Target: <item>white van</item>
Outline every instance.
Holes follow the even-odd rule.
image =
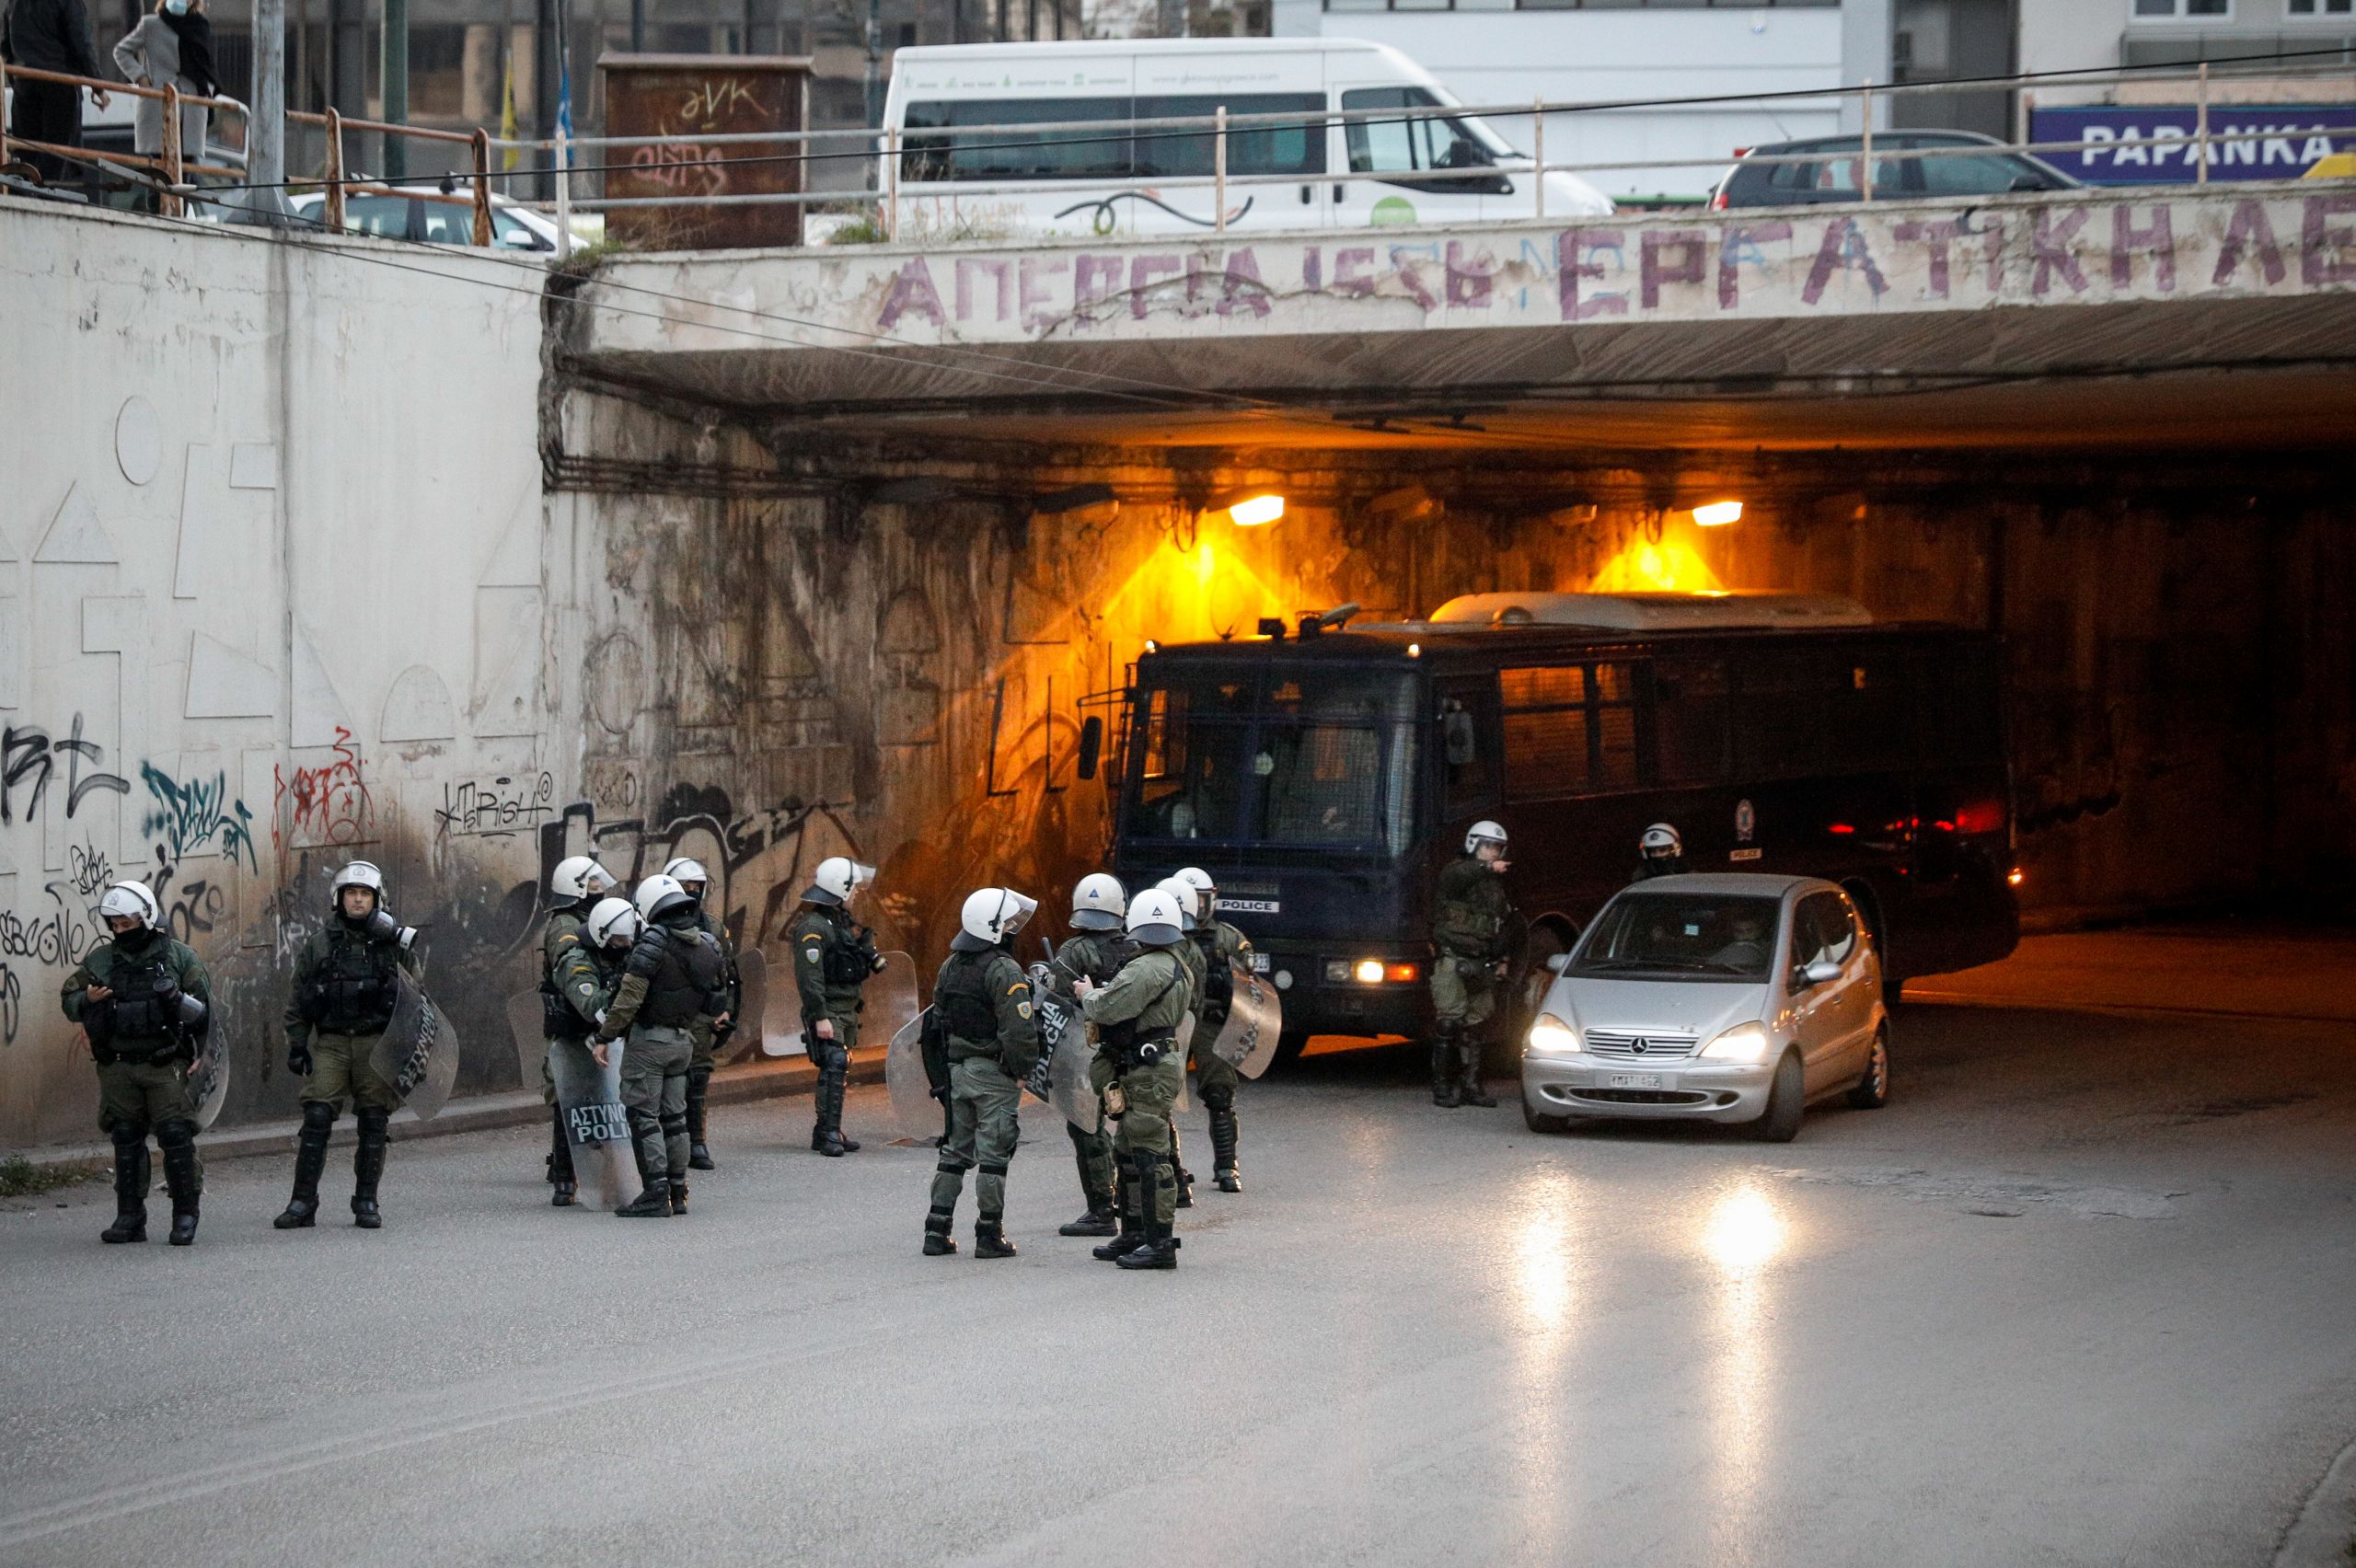
[[[900,133],[899,199],[902,236],[989,238],[1013,234],[1200,234],[1214,228],[1214,188],[1167,181],[1214,173],[1214,138],[1208,132],[1132,130],[1130,121],[1184,117],[1318,114],[1334,110],[1400,110],[1400,118],[1322,125],[1276,122],[1229,132],[1229,177],[1282,174],[1298,179],[1229,188],[1229,230],[1313,229],[1533,217],[1537,207],[1529,160],[1475,116],[1413,113],[1459,103],[1418,64],[1388,46],[1345,39],[1258,38],[1045,42],[900,48],[895,54],[884,122]],[[1573,175],[1549,173],[1544,213],[1551,218],[1611,213],[1611,200]],[[962,129],[1100,121],[1108,127],[1101,136],[1081,128],[1029,134]],[[1336,179],[1345,170],[1373,179]]]

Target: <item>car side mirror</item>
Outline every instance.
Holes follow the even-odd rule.
[[[1446,761],[1450,767],[1470,766],[1475,759],[1475,736],[1472,714],[1461,709],[1454,709],[1444,715],[1444,738]]]
[[[1571,961],[1571,954],[1567,952],[1551,954],[1545,961],[1545,967],[1551,972],[1559,976],[1565,972]]]
[[[1802,978],[1811,986],[1823,985],[1839,979],[1842,974],[1842,966],[1836,963],[1819,959],[1804,966],[1801,972]]]
[[[1080,779],[1088,780],[1095,778],[1101,755],[1103,733],[1103,721],[1100,715],[1091,715],[1084,720],[1081,726],[1076,770]]]

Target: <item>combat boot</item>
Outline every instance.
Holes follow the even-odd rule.
[[[1482,1049],[1479,1041],[1467,1041],[1461,1045],[1462,1064],[1459,1099],[1461,1105],[1493,1109],[1498,1102],[1484,1090],[1482,1082]]]
[[[998,1221],[977,1221],[975,1233],[975,1256],[978,1259],[1010,1258],[1018,1255],[1016,1246],[1004,1237],[1001,1223]]]
[[[669,1213],[674,1216],[685,1216],[688,1211],[688,1187],[684,1174],[674,1174],[668,1178]]]
[[[928,1213],[922,1251],[927,1256],[952,1255],[958,1251],[957,1243],[950,1233],[954,1213],[945,1213],[936,1210]]]
[[[1122,1208],[1119,1228],[1113,1239],[1091,1250],[1093,1258],[1114,1262],[1142,1246],[1149,1237],[1149,1216],[1154,1211],[1154,1157],[1143,1151],[1131,1151],[1126,1158],[1115,1155]]]
[[[382,1223],[376,1193],[386,1166],[388,1147],[388,1111],[364,1108],[355,1110],[358,1139],[354,1160],[355,1185],[352,1204],[355,1228],[379,1228]]]
[[[111,1244],[144,1242],[146,1238],[145,1199],[149,1183],[144,1133],[133,1143],[123,1128],[113,1132],[115,1192],[119,1209],[114,1222],[101,1232],[101,1241]]]
[[[318,1183],[324,1170],[329,1136],[336,1115],[335,1105],[323,1101],[308,1101],[303,1103],[303,1123],[299,1131],[292,1195],[286,1208],[271,1223],[280,1229],[313,1227],[318,1206]]]
[[[639,1197],[614,1211],[618,1217],[668,1217],[673,1212],[666,1179],[658,1179],[645,1184]]]
[[[1148,1195],[1141,1205],[1140,1219],[1142,1233],[1138,1246],[1114,1259],[1117,1266],[1126,1270],[1174,1270],[1179,1241],[1159,1217],[1158,1209],[1150,1195],[1159,1174],[1157,1170],[1151,1176],[1141,1172],[1139,1184]],[[1154,1161],[1155,1165],[1167,1170],[1167,1162]]]
[[[1085,1215],[1058,1228],[1058,1235],[1066,1237],[1112,1237],[1117,1234],[1118,1227],[1115,1216],[1110,1209],[1100,1209],[1091,1207]]]
[[[1240,1128],[1238,1119],[1231,1106],[1211,1108],[1209,1112],[1209,1130],[1214,1150],[1215,1179],[1218,1189],[1222,1193],[1238,1193],[1242,1191],[1237,1159]]]
[[[157,1127],[157,1138],[162,1153],[167,1188],[171,1199],[174,1218],[168,1239],[173,1246],[191,1245],[199,1225],[201,1184],[200,1169],[194,1143],[196,1130],[192,1123],[176,1119]]]
[[[548,1176],[553,1189],[550,1202],[553,1206],[572,1206],[576,1203],[577,1182],[563,1109],[560,1106],[552,1109],[552,1145],[548,1159]]]
[[[707,1070],[690,1070],[687,1093],[687,1110],[690,1144],[688,1167],[698,1170],[711,1170],[716,1169],[706,1140],[706,1101],[710,1072]]]
[[[1452,1038],[1444,1032],[1432,1043],[1430,1054],[1433,1104],[1444,1108],[1457,1108],[1460,1103],[1460,1090],[1453,1064],[1454,1049]]]

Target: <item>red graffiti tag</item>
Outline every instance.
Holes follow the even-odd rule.
[[[337,759],[319,767],[296,767],[290,778],[282,768],[273,767],[275,791],[272,833],[274,846],[288,840],[333,845],[358,843],[365,839],[373,815],[373,802],[364,776],[364,764],[352,742],[351,732],[339,725],[332,748]]]

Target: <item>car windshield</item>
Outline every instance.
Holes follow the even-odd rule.
[[[1397,854],[1405,849],[1413,803],[1414,684],[1404,675],[1366,671],[1240,667],[1159,674],[1139,698],[1136,762],[1124,826],[1127,836],[1145,838],[1202,839]]]
[[[1767,977],[1774,952],[1780,901],[1773,897],[1711,894],[1631,893],[1615,899],[1583,939],[1566,973],[1586,976],[1638,976],[1760,981]]]

